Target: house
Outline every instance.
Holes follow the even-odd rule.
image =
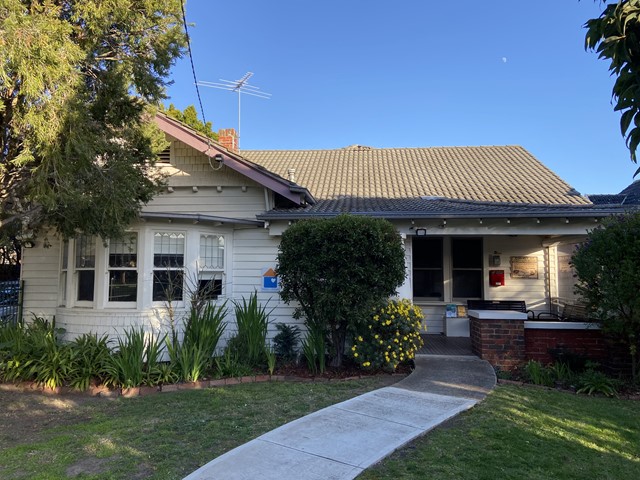
[[[154,119],[171,144],[158,161],[158,168],[169,177],[166,190],[143,208],[139,223],[132,225],[126,238],[103,243],[101,239],[83,236],[64,242],[52,235],[24,251],[22,277],[25,282],[24,313],[54,318],[70,338],[87,332],[116,335],[131,324],[162,332],[188,308],[190,292],[201,291],[217,302],[245,297],[257,290],[261,300],[273,307],[272,322],[292,322],[292,308],[279,300],[275,270],[279,238],[291,223],[304,218],[323,218],[345,213],[383,217],[393,222],[402,237],[406,253],[407,278],[397,294],[411,299],[424,310],[428,333],[447,333],[446,305],[465,303],[467,299],[525,300],[528,308],[547,312],[557,298],[571,298],[573,281],[568,263],[573,246],[601,219],[622,209],[621,203],[595,202],[580,194],[521,147],[510,146],[379,149],[357,145],[335,150],[281,151],[234,151],[233,130],[224,131],[219,143],[211,141],[178,122],[160,114]]]

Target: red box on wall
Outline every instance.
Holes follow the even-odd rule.
[[[504,270],[490,270],[489,273],[489,283],[491,287],[504,286],[505,284],[505,277]]]

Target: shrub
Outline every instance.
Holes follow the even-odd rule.
[[[413,359],[417,350],[423,346],[420,330],[424,316],[420,308],[415,306],[407,299],[387,301],[387,304],[375,309],[368,324],[359,330],[355,337],[351,352],[356,362],[366,369],[374,369],[383,368],[387,370],[395,370],[399,363]]]
[[[106,335],[99,337],[94,334],[84,334],[74,339],[70,344],[70,348],[74,352],[73,363],[69,376],[69,383],[71,387],[80,390],[84,390],[88,389],[92,381],[96,384],[101,383],[105,375],[105,368],[109,361],[111,353],[109,346],[109,342]]]
[[[213,358],[219,341],[223,334],[226,327],[224,320],[227,314],[226,302],[219,306],[208,304],[204,305],[199,308],[192,306],[190,313],[185,322],[183,338],[180,343],[178,333],[173,327],[170,339],[167,339],[166,343],[172,367],[179,379],[183,381],[197,381],[202,377],[206,370],[212,366]]]
[[[300,331],[298,327],[289,325],[283,323],[279,323],[275,325],[279,333],[273,338],[274,349],[277,356],[286,361],[292,361],[297,359],[298,353],[298,347]]]
[[[616,382],[603,373],[592,369],[588,369],[578,376],[576,388],[577,387],[576,393],[585,393],[589,395],[598,393],[607,396],[613,396],[617,394]]]
[[[530,360],[524,365],[523,372],[525,380],[536,385],[553,386],[554,381],[551,370],[538,361],[534,360]]]
[[[269,318],[269,313],[264,306],[258,301],[257,292],[253,291],[248,301],[243,297],[241,302],[234,302],[234,306],[237,325],[237,331],[235,344],[240,361],[245,363],[251,367],[259,366],[264,364],[266,360],[265,351],[266,338],[268,330]]]
[[[394,294],[405,278],[405,260],[401,237],[392,224],[384,219],[361,216],[341,215],[335,218],[304,220],[294,223],[283,234],[279,248],[277,272],[280,278],[281,290],[280,295],[285,303],[295,302],[294,318],[304,318],[306,326],[321,325],[328,335],[332,366],[341,366],[348,333],[367,321],[370,310],[384,299]]]

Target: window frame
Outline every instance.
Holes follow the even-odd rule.
[[[198,296],[202,295],[202,298],[212,302],[225,297],[226,292],[225,281],[225,276],[227,261],[226,257],[227,253],[227,236],[221,233],[201,231],[197,232],[198,244],[197,277],[197,290]],[[206,260],[203,260],[203,247],[202,240],[209,237],[218,237],[218,242],[223,241],[222,252],[217,255],[218,263],[215,267],[207,265]],[[202,292],[202,281],[213,281],[220,280],[219,292],[215,285],[211,292]],[[211,276],[211,278],[203,278],[203,276]],[[216,248],[220,249],[220,245]]]
[[[140,293],[142,290],[142,281],[140,273],[141,255],[140,234],[136,231],[126,231],[123,237],[134,237],[136,242],[135,261],[135,266],[111,266],[112,247],[115,243],[119,243],[120,239],[116,240],[110,239],[105,247],[105,260],[104,264],[105,274],[105,279],[103,288],[104,292],[104,303],[106,307],[113,308],[136,308],[140,298]],[[111,300],[111,286],[112,272],[136,272],[136,284],[135,300],[119,301],[115,300]]]
[[[455,303],[462,303],[469,299],[480,299],[484,298],[485,282],[484,247],[484,238],[480,236],[447,236],[431,235],[427,237],[417,236],[412,237],[411,291],[412,297],[415,302],[424,303],[440,304]],[[422,238],[440,238],[442,242],[442,269],[443,281],[442,290],[443,292],[442,299],[436,299],[433,297],[421,297],[415,295],[415,270],[426,270],[421,267],[415,267],[416,247],[419,242],[414,240]],[[480,241],[480,267],[453,267],[453,239],[474,239]],[[454,271],[481,271],[479,282],[480,292],[481,297],[454,297]]]
[[[83,234],[74,238],[73,245],[73,287],[73,305],[77,306],[94,307],[97,303],[97,284],[99,279],[97,274],[99,264],[98,257],[99,249],[96,247],[97,237]],[[93,291],[91,300],[80,299],[80,272],[88,272],[93,271]],[[80,251],[82,243],[80,240],[84,238],[90,239],[86,244],[92,246],[93,250],[93,267],[78,266],[78,256],[81,252]]]
[[[151,258],[150,269],[151,277],[150,300],[153,305],[166,305],[169,303],[179,306],[184,304],[184,299],[187,292],[186,283],[186,276],[188,272],[188,264],[187,259],[189,235],[186,230],[179,230],[155,228],[151,230],[152,245],[150,250]],[[183,240],[182,245],[182,265],[178,267],[173,266],[161,267],[156,267],[156,245],[155,240],[157,234],[170,234],[182,235]],[[181,279],[180,298],[172,300],[166,298],[162,299],[156,299],[154,292],[155,291],[156,273],[160,271],[167,272],[181,272]]]

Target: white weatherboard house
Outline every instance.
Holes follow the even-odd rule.
[[[233,151],[233,141],[222,136],[219,143],[208,140],[182,124],[160,114],[155,119],[171,144],[157,165],[169,176],[166,190],[143,208],[140,221],[132,225],[125,239],[105,243],[99,238],[80,236],[65,243],[49,235],[47,249],[40,238],[23,254],[24,314],[54,318],[70,338],[88,332],[115,336],[130,326],[143,326],[150,331],[163,331],[168,325],[166,287],[173,284],[173,304],[178,314],[187,311],[189,292],[208,287],[214,302],[245,298],[255,291],[272,308],[271,323],[292,322],[292,308],[280,302],[274,272],[280,236],[292,222],[300,219],[329,217],[345,212],[386,218],[394,224],[402,236],[406,253],[407,278],[397,295],[411,299],[424,310],[428,333],[447,333],[446,307],[452,304],[464,305],[468,299],[525,300],[528,309],[547,312],[557,298],[571,298],[573,279],[567,262],[574,245],[603,217],[621,211],[620,199],[601,196],[596,202],[582,196],[520,146],[376,149],[357,145],[337,150],[281,151]]]

